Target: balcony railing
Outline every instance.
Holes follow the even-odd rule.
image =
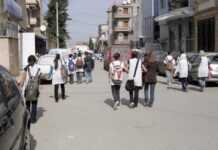
[[[121,26],[123,27],[116,26],[118,27],[114,27],[114,31],[117,32],[130,32],[130,30],[131,32],[130,27],[126,26]]]
[[[115,39],[114,44],[119,45],[125,44],[124,45],[130,44],[129,40],[128,39],[124,39],[122,40],[116,40]]]
[[[18,25],[11,23],[0,23],[0,37],[4,37],[17,38],[18,36]]]
[[[114,16],[114,18],[130,18],[131,17],[130,13],[115,13]]]

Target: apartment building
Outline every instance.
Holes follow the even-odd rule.
[[[103,53],[106,49],[106,48],[108,45],[108,33],[109,29],[107,24],[100,24],[98,27],[98,35],[97,42],[98,40],[97,44],[98,43],[97,45],[99,46],[97,46],[100,53]]]
[[[109,27],[108,34],[108,42],[110,48],[111,46],[114,52],[117,51],[125,55],[130,48],[131,46],[131,41],[133,41],[133,33],[134,35],[133,26],[133,7],[132,2],[128,2],[130,3],[124,3],[117,5],[112,6],[108,11],[108,29]]]
[[[203,49],[204,50],[208,52],[218,52],[218,1],[216,0],[195,0],[195,10],[196,12],[194,18],[195,31],[194,34],[195,39],[194,42],[194,51],[198,52],[198,51]]]
[[[193,51],[193,44],[194,40],[193,38],[194,22],[193,24],[194,9],[193,4],[194,4],[192,0],[159,0],[159,16],[154,19],[159,23],[160,29],[160,40],[159,40],[161,44],[163,49],[166,51],[184,51],[188,52]]]

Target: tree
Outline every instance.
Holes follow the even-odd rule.
[[[94,44],[91,38],[89,40],[89,49],[93,50],[94,48]]]
[[[52,39],[56,39],[57,35],[56,34],[56,2],[58,2],[59,6],[58,8],[59,12],[59,23],[58,21],[59,27],[59,40],[60,48],[65,48],[66,46],[66,40],[69,39],[69,35],[66,28],[67,25],[66,24],[69,19],[69,16],[67,12],[68,2],[68,0],[50,0],[48,7],[48,11],[46,16],[45,19],[46,20],[48,25],[47,27],[47,31],[48,37]]]

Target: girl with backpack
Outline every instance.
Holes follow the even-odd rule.
[[[114,60],[110,63],[109,68],[109,75],[111,87],[113,99],[114,99],[114,104],[113,109],[116,110],[120,105],[120,90],[123,79],[125,69],[124,64],[124,63],[120,61],[120,55],[119,53],[115,53],[113,56]]]
[[[72,54],[69,54],[68,63],[67,61],[68,68],[69,82],[71,84],[75,83],[74,82],[75,67],[75,61]]]
[[[58,102],[59,98],[58,91],[60,85],[61,87],[61,94],[63,101],[66,97],[65,96],[65,86],[64,75],[63,75],[64,70],[63,66],[64,67],[61,60],[60,55],[61,54],[56,54],[56,56],[54,62],[54,67],[53,65],[54,69],[52,78],[52,83],[54,86],[54,92],[55,102]]]
[[[28,64],[24,69],[26,75],[25,76],[24,91],[24,95],[26,102],[26,106],[29,111],[31,115],[31,122],[34,123],[37,121],[37,108],[39,93],[39,85],[40,73],[40,69],[38,65],[36,64],[37,60],[35,56],[33,55],[32,55],[28,57]],[[30,123],[27,124],[29,124],[28,126],[30,127]]]

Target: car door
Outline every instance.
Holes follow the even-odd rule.
[[[1,121],[2,133],[0,136],[0,140],[1,150],[20,150],[20,147],[22,147],[25,126],[24,121],[25,113],[25,109],[20,92],[11,76],[7,73],[5,73],[4,78],[0,76],[0,88],[1,94],[3,100],[2,104],[3,110],[1,116]]]

